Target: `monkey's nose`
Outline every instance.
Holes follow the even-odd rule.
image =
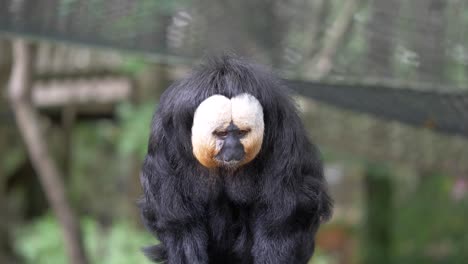
[[[228,135],[224,141],[223,147],[221,149],[217,156],[217,159],[223,162],[227,163],[232,162],[236,162],[242,160],[244,157],[244,149],[242,144],[239,139]]]

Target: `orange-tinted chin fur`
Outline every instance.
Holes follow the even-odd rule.
[[[241,141],[244,147],[245,155],[244,159],[241,161],[240,165],[244,165],[250,162],[257,156],[260,151],[262,143],[262,141],[257,138],[248,138],[246,139]]]
[[[218,164],[216,160],[215,161],[215,156],[218,154],[219,150],[216,150],[214,146],[209,146],[203,145],[205,146],[194,145],[193,148],[193,153],[196,159],[204,166],[208,168],[213,168],[218,167]]]
[[[213,146],[201,146],[193,145],[193,153],[196,159],[205,167],[210,169],[219,167],[223,164],[216,160],[216,155],[220,152]],[[253,138],[249,138],[240,141],[244,148],[245,154],[244,158],[239,162],[239,166],[245,165],[253,160],[257,155],[260,151],[262,142]]]

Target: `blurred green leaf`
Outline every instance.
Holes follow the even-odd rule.
[[[85,245],[88,255],[92,263],[109,264],[150,263],[142,253],[141,248],[146,245],[155,244],[157,241],[146,232],[133,227],[130,223],[123,221],[116,222],[107,229],[103,230],[96,221],[90,218],[86,218],[81,221]],[[62,264],[67,262],[62,239],[61,230],[56,220],[52,216],[48,215],[37,220],[18,231],[15,242],[15,246],[25,261],[25,263],[44,264]]]
[[[154,110],[154,102],[149,103],[144,103],[139,105],[123,104],[118,107],[118,115],[121,122],[121,128],[119,144],[118,148],[120,153],[124,155],[128,155],[134,153],[143,158],[147,149],[148,139],[150,131],[151,122]]]

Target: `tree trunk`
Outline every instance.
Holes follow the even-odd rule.
[[[63,135],[63,144],[64,148],[62,153],[63,155],[63,167],[62,165],[64,180],[66,183],[71,177],[72,170],[73,150],[72,145],[73,147],[73,129],[75,124],[76,116],[76,107],[73,105],[67,105],[62,109],[61,114],[61,124]]]
[[[32,106],[31,97],[31,85],[33,73],[33,52],[32,47],[23,40],[15,40],[13,44],[13,54],[14,58],[13,65],[9,86],[9,97],[11,105],[15,115],[18,127],[33,165],[38,174],[39,179],[54,213],[58,219],[62,229],[65,248],[69,259],[69,263],[76,264],[84,264],[88,263],[83,246],[80,231],[79,224],[70,207],[66,198],[64,185],[58,169],[48,150],[41,132],[36,109]]]
[[[393,221],[392,188],[391,178],[387,168],[377,163],[372,165],[367,165],[364,182],[366,197],[365,230],[365,234],[364,259],[363,263],[368,264],[387,264],[391,263],[391,254],[392,244],[391,233]]]
[[[304,18],[299,22],[303,22],[303,29],[306,33],[307,39],[305,40],[306,44],[304,50],[304,58],[312,58],[317,51],[319,44],[320,40],[324,34],[324,30],[326,27],[326,19],[329,14],[330,5],[331,5],[330,1],[324,0],[315,0],[309,3],[303,8],[310,8],[312,14],[306,13],[304,14]]]
[[[384,164],[368,164],[364,176],[364,181],[366,197],[366,219],[365,226],[366,228],[364,241],[365,245],[364,263],[370,264],[375,263],[386,264],[391,263],[392,235],[393,212],[392,211],[392,197],[393,193],[390,175]],[[370,75],[379,78],[390,78],[393,74],[393,67],[392,60],[395,49],[395,24],[399,14],[400,0],[373,0],[371,7],[371,17],[367,26],[367,40],[368,46],[366,60],[366,69]],[[377,146],[388,140],[389,126],[377,123],[371,127],[370,146]],[[379,153],[374,154],[379,159],[383,159]],[[374,58],[378,58],[377,62]]]

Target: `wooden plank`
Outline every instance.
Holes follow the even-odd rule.
[[[36,107],[56,107],[68,105],[94,104],[104,104],[115,103],[129,99],[132,92],[132,81],[128,78],[122,77],[116,78],[77,79],[42,81],[36,81],[33,86],[33,92],[32,96],[33,102]]]

